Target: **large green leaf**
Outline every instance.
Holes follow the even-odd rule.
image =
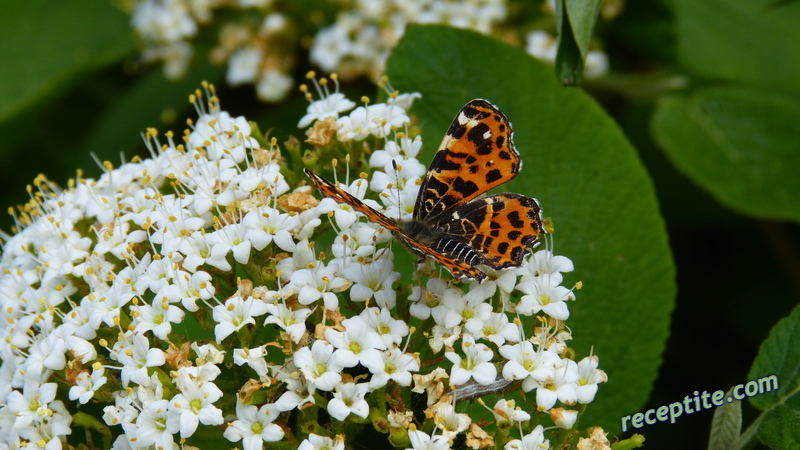
[[[515,126],[515,142],[525,162],[520,176],[503,188],[536,197],[555,224],[555,251],[573,259],[576,269],[570,280],[585,282],[571,309],[570,325],[576,339],[572,342],[579,355],[588,355],[593,347],[609,377],[580,424],[601,424],[613,433],[619,433],[620,417],[636,412],[645,402],[655,379],[668,332],[669,318],[675,296],[674,267],[652,185],[635,151],[614,122],[589,96],[577,89],[559,87],[549,68],[518,49],[466,31],[433,26],[411,27],[387,63],[391,85],[404,92],[415,91],[423,93],[413,111],[421,120],[425,148],[422,160],[430,159],[455,113],[471,98],[481,97],[492,101],[505,112]]]
[[[114,9],[110,2],[86,2],[74,0],[50,1],[42,0],[0,2],[0,27],[3,31],[3,37],[0,41],[0,119],[6,117],[25,105],[46,94],[55,92],[60,84],[81,73],[119,60],[133,49],[132,31],[128,23],[129,19],[123,12]]]
[[[750,215],[769,218],[800,220],[800,179],[796,175],[800,170],[800,143],[799,137],[800,103],[798,99],[761,90],[733,87],[704,89],[689,95],[666,98],[659,107],[653,119],[653,128],[656,139],[676,166],[697,184],[708,191],[729,208]]]
[[[743,82],[764,87],[779,88],[800,92],[800,35],[800,3],[789,3],[776,8],[773,0],[676,0],[674,4],[677,24],[678,52],[680,61],[691,74],[707,78]]]
[[[750,380],[741,391],[750,397],[750,402],[763,413],[747,430],[742,437],[742,444],[752,444],[755,438],[772,448],[800,448],[800,383],[800,348],[797,344],[800,333],[800,307],[796,307],[788,317],[780,321],[771,331],[768,337],[761,346],[749,374]],[[778,384],[777,389],[768,390],[774,386],[773,381]]]

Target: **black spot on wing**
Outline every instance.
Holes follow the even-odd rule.
[[[466,133],[467,129],[466,127],[458,122],[458,120],[454,120],[447,132],[447,134],[455,139],[459,139]]]
[[[503,146],[505,143],[505,136],[501,135],[502,136],[498,136],[495,142],[495,143],[497,146],[498,147],[503,147]]]
[[[495,169],[491,170],[486,174],[485,179],[486,183],[489,184],[493,183],[502,178],[502,174],[499,169]]]
[[[507,252],[509,245],[509,243],[507,242],[500,242],[497,247],[498,251],[502,254],[504,254]]]
[[[511,211],[507,216],[508,219],[510,224],[515,228],[522,228],[525,226],[525,222],[520,218],[519,213],[518,211]]]
[[[483,123],[478,123],[470,129],[468,133],[468,138],[471,142],[480,143],[486,142],[488,140],[486,137],[487,133],[491,136],[490,128],[487,124]]]
[[[452,188],[463,197],[467,197],[472,195],[476,193],[479,189],[478,185],[471,181],[462,179],[461,177],[456,177],[453,181]]]

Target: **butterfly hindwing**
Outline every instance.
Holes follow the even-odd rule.
[[[463,249],[468,253],[473,251],[469,247],[464,244],[442,239],[437,240],[432,246],[416,240],[403,234],[400,238],[406,246],[411,247],[415,252],[432,258],[441,265],[448,269],[454,277],[458,278],[463,275],[481,281],[486,277],[485,273],[479,269],[466,258],[459,258],[455,255],[462,253],[459,249]]]
[[[521,164],[521,159],[513,144],[511,124],[503,113],[486,100],[476,99],[466,104],[459,112],[453,121],[432,161],[428,172],[422,183],[413,214],[417,220],[435,223],[460,205],[512,179],[519,171]]]
[[[537,244],[538,238],[544,231],[540,214],[541,210],[536,200],[519,194],[506,193],[473,200],[457,209],[448,220],[439,226],[444,237],[466,243],[483,258],[482,263],[494,268],[499,269],[520,265],[527,249]]]

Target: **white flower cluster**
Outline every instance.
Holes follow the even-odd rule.
[[[295,0],[137,0],[133,3],[131,25],[142,41],[142,62],[163,62],[167,77],[180,78],[185,74],[195,50],[192,40],[198,36],[202,28],[213,21],[220,30],[216,45],[208,54],[212,63],[228,65],[227,82],[231,85],[254,84],[259,98],[271,102],[283,99],[294,85],[291,73],[300,41],[298,34],[310,26],[317,30],[324,19],[320,16],[308,23],[310,18],[287,13],[296,11]],[[386,58],[411,23],[444,24],[488,34],[507,16],[507,0],[354,0],[345,2],[318,0],[316,7],[321,10],[339,7],[333,23],[316,31],[311,43],[310,60],[327,72],[338,71],[343,77],[352,78],[367,74],[377,81],[383,74]],[[224,10],[235,14],[220,14]]]
[[[295,188],[274,141],[263,149],[246,120],[221,110],[211,88],[207,88],[208,107],[195,100],[200,116],[178,145],[170,132],[163,143],[151,129],[145,136],[152,158],[126,163],[96,179],[80,179],[64,191],[40,179],[33,199],[18,215],[20,231],[4,238],[0,280],[0,361],[0,443],[13,447],[61,448],[74,425],[73,418],[89,402],[106,403],[102,419],[115,433],[113,449],[172,448],[177,438],[191,438],[201,425],[211,428],[228,423],[223,436],[249,450],[284,438],[290,413],[323,406],[334,422],[341,423],[353,415],[366,420],[372,411],[382,411],[393,435],[403,436],[413,448],[442,448],[471,426],[471,418],[454,410],[458,401],[519,386],[526,392],[535,390],[538,411],[563,412],[559,425],[570,429],[578,413],[553,406],[590,402],[604,376],[594,355],[577,362],[564,356],[569,333],[559,324],[570,315],[565,301],[574,300],[573,291],[562,286],[562,273],[573,270],[570,260],[543,250],[534,253],[519,269],[493,273],[485,283],[469,282],[467,293],[456,280],[431,277],[399,305],[392,251],[378,247],[392,237],[378,225],[362,221],[349,206],[315,199],[308,185]],[[409,218],[425,168],[416,160],[422,142],[397,131],[410,125],[407,110],[418,94],[392,95],[387,102],[360,106],[322,87],[325,97],[311,104],[301,123],[323,134],[328,127],[342,146],[368,139],[383,145],[369,157],[369,166],[376,168],[371,179],[358,178],[342,187],[360,199],[375,191],[383,203],[364,201],[396,218]],[[436,426],[432,433],[409,429],[414,413],[398,405],[387,411],[381,389],[412,387],[428,394],[428,416]],[[493,408],[496,419],[522,428],[532,417],[504,399]],[[418,351],[423,343],[451,362],[450,373],[423,370]],[[540,424],[508,443],[505,448],[529,448],[547,443]],[[212,343],[192,343],[183,335],[188,316],[214,333]],[[300,449],[344,448],[343,440],[309,432]],[[329,257],[315,249],[314,240],[331,223],[338,230]],[[523,323],[534,314],[547,314],[551,320],[526,338]],[[252,330],[274,329],[275,342],[258,341]],[[415,331],[408,321],[409,313],[425,331]],[[251,395],[266,399],[253,405]]]
[[[473,30],[488,35],[507,17],[507,0],[356,0],[352,8],[341,10],[332,25],[319,31],[314,38],[310,55],[311,61],[327,72],[335,71],[347,78],[367,73],[374,81],[383,75],[386,60],[390,51],[404,34],[408,24],[438,24]]]
[[[184,76],[195,50],[191,41],[198,35],[202,26],[210,24],[218,10],[225,8],[236,10],[242,14],[239,18],[222,24],[217,45],[209,54],[212,63],[229,63],[227,78],[229,85],[254,84],[259,98],[266,101],[276,101],[285,97],[293,85],[293,79],[288,74],[292,68],[293,51],[296,45],[295,26],[290,19],[276,8],[273,0],[137,0],[133,5],[131,15],[131,25],[142,41],[142,62],[163,62],[166,76],[174,79]],[[259,22],[254,24],[249,14],[254,10],[260,11]]]

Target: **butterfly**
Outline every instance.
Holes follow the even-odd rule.
[[[477,266],[484,265],[497,270],[519,266],[529,249],[536,245],[540,235],[545,233],[539,204],[535,199],[513,193],[505,193],[477,198],[491,189],[509,181],[519,173],[522,163],[512,139],[513,133],[511,125],[504,113],[486,100],[476,99],[467,103],[458,113],[450,126],[431,163],[419,190],[411,220],[405,222],[392,219],[368,206],[364,202],[309,170],[304,170],[322,194],[344,204],[363,214],[371,221],[387,229],[410,250],[420,256],[432,258],[451,272],[455,278],[465,276],[481,282],[487,275]]]

